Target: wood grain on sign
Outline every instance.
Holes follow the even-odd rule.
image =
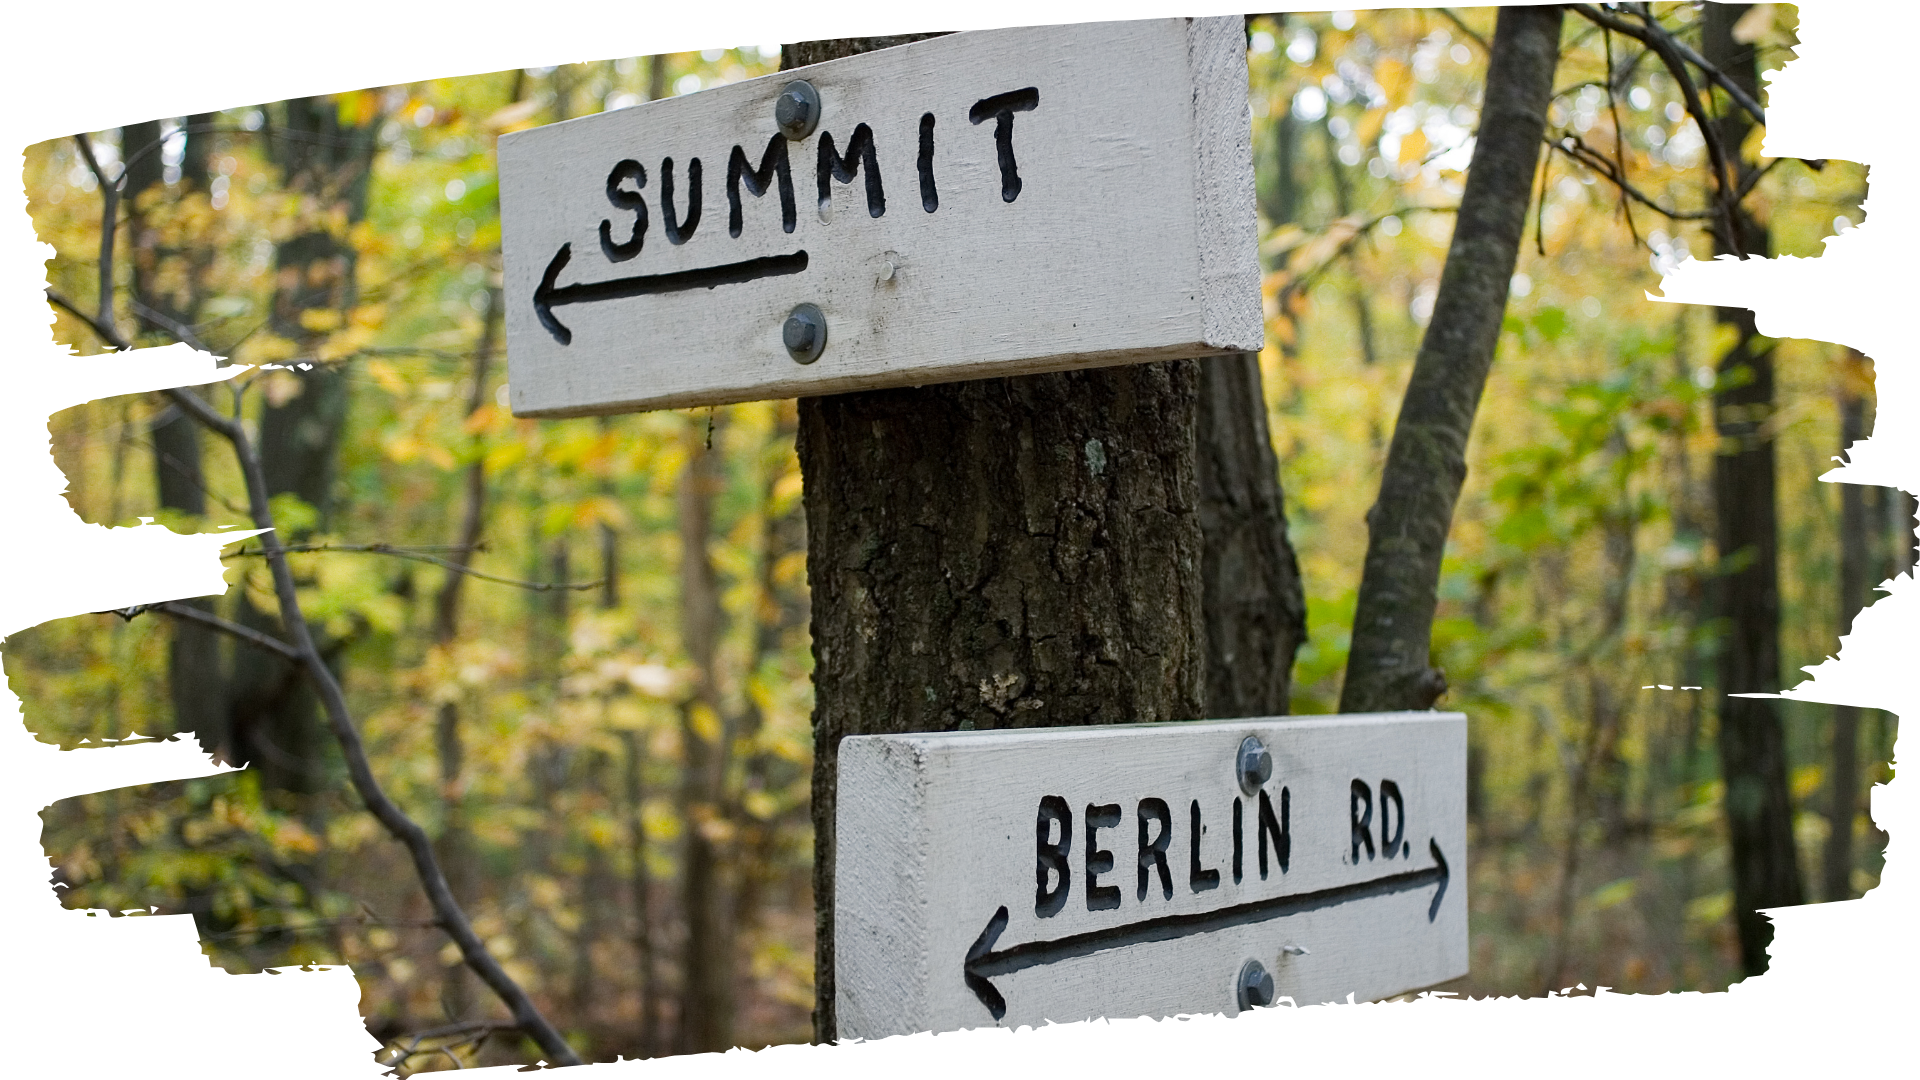
[[[1400,713],[1092,727],[852,737],[840,745],[836,914],[837,1031],[847,1038],[1110,1017],[1238,1011],[1237,976],[1251,959],[1272,975],[1275,994],[1300,1004],[1380,998],[1445,982],[1468,972],[1465,821],[1466,721],[1459,713]],[[1237,782],[1236,753],[1249,734],[1262,741],[1272,756],[1272,776],[1251,793]]]
[[[1242,19],[1235,15],[960,33],[504,136],[499,146],[511,406],[518,416],[559,416],[693,406],[1256,350],[1263,340]],[[794,78],[810,80],[822,99],[818,128],[797,142],[777,134],[774,101]],[[819,306],[828,324],[825,353],[804,366],[787,354],[781,331],[789,312],[801,302]]]

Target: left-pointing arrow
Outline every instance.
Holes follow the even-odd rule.
[[[1168,940],[1260,922],[1366,898],[1389,895],[1437,884],[1428,912],[1430,923],[1436,918],[1449,878],[1449,867],[1435,840],[1429,839],[1434,866],[1355,883],[1301,893],[1287,894],[1204,912],[1165,916],[1115,927],[993,950],[1010,919],[1007,907],[1000,906],[966,954],[963,964],[963,981],[997,1021],[1004,1017],[1007,1003],[988,978],[1135,944]]]
[[[532,300],[539,321],[561,345],[571,344],[572,331],[556,319],[552,309],[559,306],[705,288],[803,272],[809,261],[804,249],[785,255],[769,256],[703,268],[559,286],[556,280],[570,260],[570,243],[563,243],[548,265]]]

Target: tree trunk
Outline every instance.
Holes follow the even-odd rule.
[[[630,874],[630,890],[635,924],[633,937],[638,971],[640,1021],[638,1058],[652,1057],[660,1052],[658,1013],[659,996],[653,943],[652,886],[647,860],[643,798],[644,732],[624,728],[619,733],[625,752],[623,779]]]
[[[840,738],[868,733],[1052,726],[1193,719],[1204,713],[1205,656],[1194,430],[1199,364],[1177,361],[801,399],[797,450],[804,479],[815,686],[813,800],[816,931],[816,1040],[835,1039],[833,941],[836,766]],[[912,40],[887,38],[802,43],[785,49],[783,67],[795,67]]]
[[[276,285],[269,322],[272,332],[294,342],[309,356],[323,335],[304,326],[303,316],[312,311],[348,312],[355,299],[353,247],[331,224],[330,213],[339,209],[349,227],[363,218],[379,119],[361,127],[341,123],[337,103],[329,98],[302,98],[286,102],[283,127],[270,133],[286,188],[312,199],[312,212],[275,251]],[[310,685],[287,661],[260,650],[234,649],[229,717],[237,763],[256,765],[268,787],[299,793],[316,792],[324,783],[324,753],[329,744]],[[292,494],[317,509],[322,530],[330,517],[336,454],[348,411],[348,374],[337,365],[321,364],[294,374],[302,385],[295,397],[264,407],[259,422],[259,447],[268,497]],[[275,619],[253,608],[242,594],[238,621],[262,632],[279,633]],[[333,650],[322,641],[323,656]]]
[[[162,157],[156,147],[162,134],[158,120],[122,128],[122,155],[134,155],[127,167],[126,186],[131,294],[135,302],[189,325],[196,319],[201,296],[198,269],[208,256],[198,252],[164,252],[157,231],[147,226],[145,194],[163,181]],[[203,751],[225,758],[231,756],[226,737],[225,698],[219,631],[193,623],[170,619],[168,657],[169,695],[176,733],[194,732]],[[198,422],[169,408],[151,430],[159,507],[198,517],[207,513]],[[182,170],[186,189],[204,194],[206,148],[212,136],[190,133]],[[187,293],[164,297],[155,293],[162,260],[168,255],[188,260]],[[195,598],[181,602],[211,614],[215,607],[209,598]],[[151,321],[136,315],[136,326],[151,326]],[[194,173],[187,174],[184,165],[200,162]]]
[[[1498,339],[1528,207],[1551,94],[1563,13],[1559,6],[1501,8],[1495,26],[1480,125],[1433,315],[1419,352],[1392,437],[1378,499],[1367,515],[1369,538],[1339,711],[1350,713],[1426,709],[1446,690],[1445,676],[1430,665],[1431,634],[1442,558],[1454,508],[1466,474],[1466,447]]]
[[[1728,628],[1720,643],[1717,660],[1720,700],[1719,749],[1731,851],[1736,918],[1743,968],[1749,976],[1766,971],[1772,927],[1757,909],[1804,902],[1793,832],[1784,732],[1776,700],[1726,695],[1777,692],[1780,687],[1778,557],[1774,449],[1770,420],[1773,407],[1772,344],[1758,336],[1751,310],[1719,307],[1715,320],[1736,330],[1737,340],[1718,363],[1720,378],[1713,400],[1721,446],[1713,464],[1716,541],[1721,569],[1715,580],[1715,616]],[[1704,57],[1756,99],[1760,93],[1754,49],[1733,39],[1732,27],[1749,6],[1712,4],[1705,8],[1702,39]],[[1767,256],[1768,230],[1740,205],[1731,214],[1738,237],[1716,230],[1716,255]],[[1722,145],[1735,153],[1751,127],[1743,112],[1730,106],[1714,124]],[[1733,163],[1741,182],[1758,166],[1742,157]]]
[[[1290,675],[1295,653],[1305,639],[1305,601],[1295,554],[1288,541],[1277,460],[1271,447],[1258,353],[1239,353],[1208,358],[1200,362],[1195,434],[1199,516],[1203,542],[1201,568],[1206,657],[1205,715],[1215,718],[1285,715],[1289,710]]]
[[[1853,841],[1854,823],[1860,800],[1860,765],[1858,743],[1860,710],[1852,705],[1835,706],[1831,751],[1829,833],[1824,853],[1822,895],[1827,902],[1852,898]],[[1859,484],[1841,483],[1840,564],[1839,635],[1850,635],[1854,619],[1866,599],[1869,557],[1865,489]],[[1842,370],[1840,395],[1841,448],[1844,455],[1866,435],[1864,396],[1859,392],[1859,369],[1864,368],[1864,357],[1850,349]]]
[[[682,764],[681,815],[686,827],[681,881],[686,931],[678,1050],[684,1054],[732,1049],[735,965],[733,926],[726,897],[720,841],[724,826],[723,789],[730,739],[722,715],[716,664],[724,617],[717,575],[709,553],[714,498],[724,481],[720,454],[706,444],[705,425],[691,420],[686,427],[687,463],[680,480],[677,517],[681,543],[681,635],[697,679],[691,699],[682,705]]]
[[[479,885],[465,803],[464,748],[459,702],[451,698],[439,704],[436,719],[436,749],[440,764],[443,826],[434,846],[454,898],[465,910],[471,910]],[[460,569],[469,566],[484,529],[487,489],[484,463],[477,435],[468,449],[474,456],[463,476],[463,505],[461,521],[448,561]],[[489,304],[475,352],[466,413],[470,418],[486,404],[490,369],[503,310],[501,291],[497,286],[488,290]],[[468,576],[457,569],[449,569],[435,597],[433,645],[444,653],[452,648],[457,635],[461,603]],[[463,961],[446,967],[441,998],[448,1017],[465,1019],[475,997],[471,971]]]

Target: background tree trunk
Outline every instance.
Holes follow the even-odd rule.
[[[1201,569],[1206,658],[1205,714],[1212,718],[1284,715],[1289,711],[1290,678],[1294,655],[1306,638],[1305,603],[1296,557],[1289,543],[1276,457],[1271,446],[1258,353],[1237,353],[1200,360],[1195,428],[1199,518],[1203,541]]]
[[[717,668],[718,647],[725,625],[718,578],[710,556],[714,499],[724,482],[722,456],[707,443],[707,424],[689,419],[684,436],[688,460],[680,478],[677,519],[681,542],[681,634],[697,680],[690,699],[682,704],[682,763],[681,818],[685,825],[682,867],[682,905],[686,926],[678,1050],[682,1053],[716,1052],[732,1048],[736,949],[724,875],[724,786],[731,740],[723,715]]]
[[[1428,709],[1446,688],[1445,675],[1430,666],[1431,632],[1444,547],[1466,470],[1465,450],[1498,339],[1531,195],[1558,55],[1562,8],[1545,6],[1502,8],[1497,17],[1479,129],[1437,299],[1391,439],[1379,497],[1368,515],[1369,541],[1339,711],[1348,713]]]
[[[342,122],[338,103],[331,98],[301,98],[284,103],[284,122],[268,132],[288,189],[312,201],[302,229],[275,246],[276,285],[269,325],[272,332],[297,344],[307,356],[322,335],[303,321],[308,312],[347,312],[355,301],[354,251],[346,236],[331,226],[330,211],[339,209],[348,228],[364,216],[379,117],[360,127]],[[328,743],[309,684],[288,662],[257,649],[234,649],[229,717],[237,762],[256,766],[268,787],[300,793],[316,792],[324,782],[324,756]],[[268,497],[290,493],[317,509],[323,530],[332,510],[335,457],[346,418],[349,383],[339,365],[317,364],[307,371],[292,373],[301,383],[298,394],[263,408],[259,421],[259,448]],[[253,608],[242,593],[238,621],[262,632],[278,633],[277,620]],[[322,641],[320,649],[332,661],[333,646]],[[284,535],[281,542],[297,541],[298,535]]]
[[[161,123],[153,121],[122,128],[122,154],[131,156],[126,177],[130,287],[134,302],[190,327],[196,320],[202,298],[199,273],[211,253],[162,250],[160,235],[146,223],[146,195],[164,180],[164,165],[158,146],[162,136]],[[218,631],[175,619],[169,628],[168,682],[176,732],[194,732],[204,752],[230,757],[226,728],[226,702]],[[198,423],[170,407],[150,429],[159,506],[200,518],[207,512]],[[211,134],[196,132],[190,119],[182,161],[182,182],[186,190],[205,197]],[[163,261],[169,257],[188,261],[187,292],[168,296],[157,295],[156,282]],[[210,598],[196,598],[181,602],[210,613],[215,609]],[[149,327],[154,324],[136,309],[136,326]]]
[[[1846,705],[1834,707],[1829,783],[1829,835],[1824,852],[1822,897],[1828,901],[1851,899],[1852,885],[1854,823],[1860,802],[1860,761],[1858,739],[1861,709]],[[1842,637],[1851,633],[1853,622],[1864,603],[1868,591],[1869,541],[1865,487],[1857,484],[1840,483],[1841,525],[1839,632]],[[1842,453],[1866,436],[1865,396],[1859,391],[1866,359],[1851,349],[1843,361],[1839,399]]]
[[[1730,694],[1777,692],[1780,686],[1778,559],[1774,448],[1770,421],[1774,401],[1772,343],[1758,336],[1751,310],[1719,308],[1715,319],[1737,331],[1737,342],[1721,357],[1714,406],[1721,446],[1714,463],[1714,500],[1720,569],[1713,588],[1715,616],[1726,627],[1717,658],[1720,709],[1718,741],[1731,850],[1736,920],[1744,970],[1751,976],[1766,971],[1773,926],[1756,909],[1804,902],[1794,838],[1784,733],[1776,699],[1735,697]],[[1733,26],[1750,6],[1711,4],[1703,10],[1703,56],[1757,100],[1760,93],[1754,49],[1733,39]],[[1730,212],[1737,237],[1716,228],[1716,253],[1766,257],[1769,246],[1768,230],[1739,204]],[[1737,154],[1751,126],[1744,111],[1729,106],[1714,123],[1722,145]],[[1731,162],[1742,182],[1757,166],[1742,156]]]

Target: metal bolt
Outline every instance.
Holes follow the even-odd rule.
[[[810,135],[817,125],[821,111],[821,101],[817,90],[806,80],[798,80],[788,83],[775,102],[774,117],[779,130],[789,139],[797,141]]]
[[[822,309],[811,303],[801,303],[792,309],[783,326],[782,334],[784,346],[795,361],[802,364],[810,364],[820,356],[824,349],[827,339],[827,326]]]
[[[1293,943],[1289,943],[1281,948],[1282,955],[1295,956],[1309,955],[1311,950],[1301,945]]]
[[[1275,999],[1273,977],[1258,960],[1249,959],[1241,969],[1237,979],[1237,1000],[1239,1010],[1244,1011],[1253,1008],[1270,1006]]]
[[[1240,744],[1236,758],[1236,771],[1239,785],[1244,793],[1250,796],[1256,794],[1272,775],[1273,765],[1271,754],[1258,737],[1249,735]]]

